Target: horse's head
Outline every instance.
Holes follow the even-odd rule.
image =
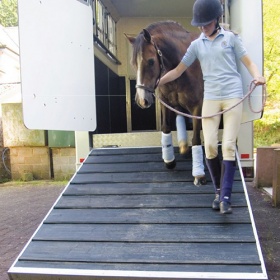
[[[142,29],[144,30],[136,37],[132,37],[125,35],[133,47],[132,65],[136,68],[137,73],[136,88],[136,93],[135,100],[138,106],[142,108],[148,108],[152,105],[154,101],[153,94],[160,78],[163,68],[163,64],[162,55],[151,35],[146,29]]]

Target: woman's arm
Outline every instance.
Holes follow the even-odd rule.
[[[256,85],[264,85],[266,82],[265,78],[261,75],[256,65],[250,58],[248,55],[246,55],[241,58],[241,61],[247,69],[253,78]]]
[[[184,63],[180,62],[177,67],[173,69],[168,72],[161,78],[159,83],[158,86],[161,86],[178,78],[182,75],[182,74],[187,68],[187,67]]]

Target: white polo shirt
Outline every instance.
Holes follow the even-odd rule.
[[[247,52],[243,45],[239,36],[229,31],[227,31],[222,28],[216,38],[212,41],[210,40],[202,33],[199,38],[193,41],[181,61],[188,67],[197,59],[199,60],[202,69],[204,82],[204,99],[213,100],[217,100],[235,98],[242,98],[243,96],[242,82],[241,77],[237,70],[236,60],[247,54]]]

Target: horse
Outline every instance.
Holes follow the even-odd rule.
[[[151,24],[145,28],[135,37],[124,34],[131,44],[133,49],[131,63],[134,67],[137,73],[135,102],[142,109],[149,108],[153,103],[155,90],[162,75],[174,68],[178,65],[192,41],[200,35],[189,32],[178,23],[174,21],[159,21]],[[203,97],[203,81],[202,74],[199,62],[195,61],[179,78],[174,81],[158,87],[157,93],[162,101],[168,104],[178,111],[186,111],[195,116],[200,116],[202,107]],[[162,147],[162,156],[166,167],[170,169],[175,168],[176,164],[171,132],[172,122],[172,116],[174,118],[174,112],[165,106],[161,104],[162,127],[161,125],[162,137],[161,141]],[[203,161],[203,155],[200,136],[201,126],[201,119],[197,118],[192,118],[193,129],[192,148],[192,152],[194,184],[199,185],[206,184]],[[182,115],[177,114],[176,119],[178,142],[180,153],[186,153],[189,149],[186,133],[186,129]]]

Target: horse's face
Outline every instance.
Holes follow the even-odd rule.
[[[137,74],[136,87],[136,91],[135,100],[138,106],[144,109],[149,107],[154,103],[153,93],[160,75],[160,63],[158,58],[158,54],[149,32],[144,29],[142,34],[141,32],[136,38],[126,36],[130,42],[133,46],[133,54],[132,63],[136,69]]]

